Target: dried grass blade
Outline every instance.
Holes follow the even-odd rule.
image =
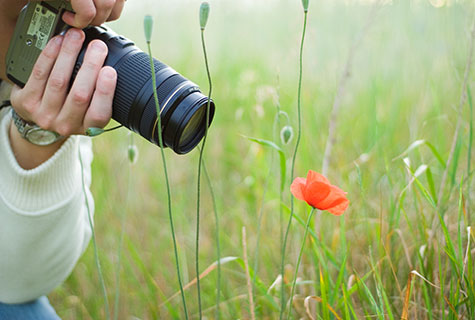
[[[401,320],[406,320],[408,319],[409,303],[410,298],[411,288],[413,278],[413,274],[412,271],[409,275],[406,290],[406,292],[404,300],[403,309],[401,317]]]
[[[411,261],[409,251],[406,243],[402,233],[400,229],[396,229],[395,231],[398,235],[401,240],[401,241],[408,264],[411,269],[413,268],[413,265]]]
[[[311,319],[314,320],[316,319],[312,316],[310,309],[310,300],[314,300],[320,303],[323,303],[323,299],[317,296],[307,296],[304,300],[304,304],[307,316]],[[327,303],[326,306],[335,317],[336,319],[341,320],[343,320],[342,319],[332,307]]]
[[[200,280],[207,276],[209,274],[218,267],[218,261],[216,261],[206,268],[199,276]],[[230,256],[229,257],[225,257],[219,260],[219,264],[222,265],[227,263],[233,261],[237,260],[239,258]],[[179,295],[180,295],[180,291],[178,291],[167,299],[167,300],[163,302],[158,306],[160,307],[164,306],[167,303]],[[183,287],[184,291],[188,289],[192,286],[197,283],[197,279],[196,277],[193,279],[184,286]]]
[[[445,301],[448,305],[451,310],[457,317],[458,318],[459,316],[455,308],[445,295],[443,296]]]
[[[251,320],[255,320],[255,311],[253,297],[253,293],[251,279],[249,269],[249,265],[247,255],[247,249],[246,232],[246,228],[242,226],[242,235],[243,255],[246,272],[247,285],[249,300],[251,315]]]
[[[463,262],[462,275],[461,279],[463,280],[464,278],[466,267],[468,260],[468,258],[470,250],[470,242],[471,228],[470,226],[466,228],[467,232],[467,244],[464,261]]]

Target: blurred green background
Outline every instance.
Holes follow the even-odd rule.
[[[435,209],[429,204],[420,188],[409,184],[411,177],[401,159],[393,160],[417,140],[424,139],[432,144],[445,162],[448,158],[469,50],[471,25],[474,14],[474,1],[395,1],[379,4],[363,1],[310,1],[308,27],[304,50],[302,138],[296,164],[296,176],[305,176],[309,169],[320,171],[327,138],[330,113],[349,55],[352,62],[345,83],[328,178],[347,192],[351,203],[348,211],[339,219],[323,211],[314,222],[313,230],[320,240],[308,240],[299,275],[304,282],[298,286],[294,317],[308,317],[302,302],[305,296],[327,296],[328,305],[311,303],[314,318],[336,319],[329,306],[342,318],[374,317],[384,319],[401,317],[409,272],[415,270],[444,290],[438,289],[417,278],[412,289],[410,314],[413,319],[436,319],[470,316],[470,308],[457,293],[461,275],[444,252],[447,239],[442,236]],[[254,268],[259,214],[262,210],[261,239],[256,273],[259,284],[254,289],[257,319],[274,319],[278,316],[279,290],[267,291],[280,272],[279,169],[274,151],[249,141],[244,136],[280,141],[273,129],[277,106],[289,114],[291,126],[297,131],[297,92],[299,47],[303,21],[303,12],[300,0],[249,1],[211,0],[210,18],[205,34],[214,89],[213,96],[217,107],[205,150],[205,160],[216,195],[220,229],[221,257],[243,257],[241,227],[246,226],[249,263]],[[133,139],[139,150],[138,162],[131,166],[126,155],[130,138],[126,129],[94,138],[95,155],[92,190],[95,197],[95,225],[99,252],[111,306],[114,302],[121,217],[127,214],[121,266],[119,319],[184,319],[181,301],[178,296],[163,306],[164,300],[179,291],[168,217],[166,191],[159,149],[135,134]],[[174,1],[141,0],[128,2],[121,19],[109,24],[115,31],[135,41],[140,48],[146,49],[142,26],[144,14],[152,15],[155,22],[152,44],[153,55],[202,87],[206,94],[208,87],[201,46],[198,14],[201,1]],[[196,184],[199,153],[197,149],[185,156],[177,156],[167,149],[166,153],[172,189],[173,212],[184,284],[194,279]],[[472,170],[475,165],[469,152],[473,119],[468,102],[464,108],[455,164],[450,168],[442,214],[459,249],[465,250],[467,239],[465,228],[474,220],[470,200],[473,196]],[[104,319],[105,311],[91,244],[67,282],[51,294],[52,303],[64,319]],[[223,319],[245,319],[250,317],[245,271],[237,261],[223,265],[220,313]],[[203,176],[199,269],[204,270],[216,260],[215,221],[208,187]],[[438,191],[444,169],[429,147],[422,145],[407,153],[413,169],[426,164],[431,174],[423,173],[419,182],[428,189]],[[285,281],[291,281],[305,227],[294,221],[290,230]],[[201,280],[202,308],[207,319],[215,318],[216,274],[214,270]],[[196,318],[198,311],[196,285],[185,291],[190,315]],[[343,288],[366,275],[352,296],[345,296]],[[288,175],[284,197],[284,217],[287,222],[290,199]],[[296,215],[305,221],[308,206],[300,201],[296,203]],[[289,166],[295,138],[284,146]],[[465,207],[458,204],[460,193],[464,196]],[[475,272],[472,265],[464,267],[467,274]],[[473,71],[468,85],[473,87]]]

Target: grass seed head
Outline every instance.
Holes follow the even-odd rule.
[[[98,136],[99,135],[105,132],[105,130],[101,128],[91,127],[86,130],[86,135],[92,137]]]
[[[208,2],[203,2],[200,7],[200,24],[201,30],[204,30],[206,26],[208,20],[210,8],[210,6]]]
[[[139,153],[138,149],[136,145],[129,145],[128,150],[128,158],[131,164],[135,164],[137,162]]]
[[[153,28],[153,17],[150,15],[146,15],[144,18],[144,32],[147,43],[150,43],[151,41],[152,34]]]
[[[302,0],[302,4],[304,9],[304,12],[308,12],[309,0]]]

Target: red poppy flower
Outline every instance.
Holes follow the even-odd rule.
[[[291,185],[291,192],[296,198],[307,202],[311,206],[320,210],[325,210],[334,215],[342,215],[349,205],[349,201],[346,196],[346,192],[331,184],[326,177],[314,171],[310,170],[309,171],[306,178],[297,177]]]

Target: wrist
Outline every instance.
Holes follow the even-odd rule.
[[[17,129],[12,120],[10,124],[9,135],[10,144],[13,152],[18,163],[23,169],[28,170],[32,169],[37,167],[52,157],[65,141],[66,139],[62,139],[52,144],[45,146],[41,146],[33,144],[28,141],[22,137],[20,133]]]
[[[17,114],[15,110],[12,107],[11,111],[12,117],[13,122],[16,127],[22,138],[35,145],[42,146],[47,146],[52,144],[64,138],[55,132],[43,129],[37,125],[33,122],[26,120]]]

